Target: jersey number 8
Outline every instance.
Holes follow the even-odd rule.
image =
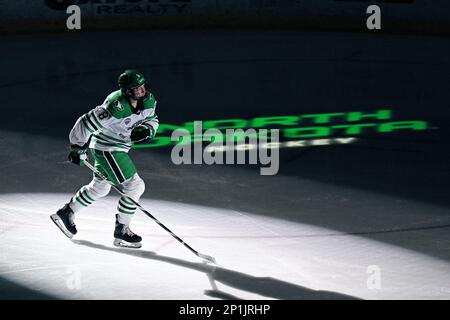
[[[101,121],[102,120],[109,117],[109,113],[106,111],[104,111],[98,115],[98,117]]]

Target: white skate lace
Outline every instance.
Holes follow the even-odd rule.
[[[123,231],[124,235],[125,233],[130,236],[131,236],[131,237],[135,235],[129,228],[130,227],[125,227]]]

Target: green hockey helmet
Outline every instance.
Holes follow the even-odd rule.
[[[145,84],[146,82],[145,78],[142,74],[135,70],[131,69],[127,69],[121,74],[120,75],[118,79],[118,84],[121,89],[127,91],[125,90],[130,90],[138,87]]]

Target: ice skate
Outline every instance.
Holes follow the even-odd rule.
[[[141,243],[142,239],[141,237],[135,234],[131,231],[127,225],[123,224],[121,224],[118,220],[118,215],[116,215],[115,229],[114,233],[114,237],[115,239],[113,243],[115,246],[129,248],[139,248],[143,245]]]
[[[72,238],[77,232],[77,230],[74,221],[74,213],[70,207],[67,203],[64,207],[58,210],[57,213],[50,215],[51,219],[55,224],[68,238]]]

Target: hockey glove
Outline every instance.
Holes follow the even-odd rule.
[[[147,142],[152,136],[153,138],[152,130],[147,126],[141,125],[132,130],[130,137],[131,141],[134,143],[140,143]]]
[[[88,160],[87,153],[86,154],[87,149],[88,148],[84,146],[72,145],[70,147],[70,152],[68,156],[69,161],[77,165],[82,166],[84,165],[84,161]]]

